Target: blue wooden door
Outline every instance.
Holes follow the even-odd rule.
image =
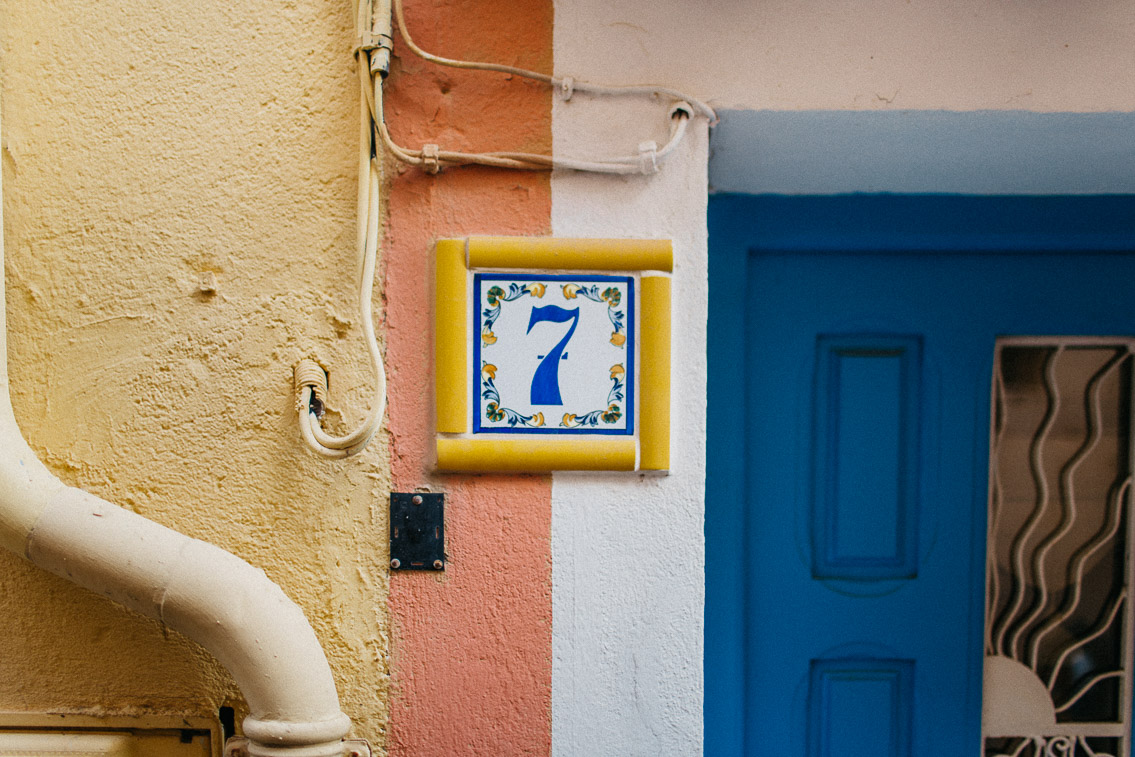
[[[790,757],[951,757],[980,754],[984,546],[991,376],[995,344],[999,335],[1135,335],[1135,200],[1130,197],[1080,198],[851,197],[817,198],[718,196],[710,204],[711,251],[709,473],[707,480],[706,754]]]

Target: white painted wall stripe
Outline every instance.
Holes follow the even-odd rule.
[[[552,499],[553,620],[552,753],[558,757],[657,757],[701,754],[704,573],[703,501],[704,495],[707,280],[706,200],[707,127],[703,119],[692,124],[687,140],[654,177],[616,177],[557,172],[552,177],[552,230],[555,235],[669,238],[674,240],[672,451],[671,475],[556,473],[553,478]],[[569,103],[555,102],[552,131],[558,153],[578,153],[583,144],[599,154],[620,154],[652,124],[665,129],[665,105],[619,101],[588,101],[577,95]]]

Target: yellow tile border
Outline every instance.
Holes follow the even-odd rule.
[[[435,378],[437,430],[442,433],[461,433],[469,430],[470,422],[469,412],[468,371],[467,274],[465,244],[463,240],[438,240],[436,247],[435,294]]]
[[[437,462],[439,470],[478,472],[544,472],[558,470],[668,470],[670,465],[671,319],[671,294],[672,246],[670,240],[582,239],[507,237],[475,237],[439,240],[436,245],[435,276],[435,381],[437,425]],[[616,438],[605,436],[554,438],[534,434],[520,438],[476,438],[448,436],[471,433],[472,394],[469,382],[468,274],[471,268],[491,269],[621,271],[639,273],[638,356],[638,418],[636,435]]]
[[[668,240],[500,237],[471,237],[468,241],[468,264],[470,268],[509,268],[620,271],[656,271],[671,272],[673,265],[672,241]]]
[[[640,470],[669,470],[671,383],[671,278],[662,276],[642,276],[640,280],[639,353],[639,410]]]
[[[592,439],[577,438],[567,439],[536,438],[499,439],[438,438],[437,443],[438,468],[451,471],[546,472],[558,470],[602,470],[635,471],[636,449],[635,440],[630,437],[615,439],[608,438]]]

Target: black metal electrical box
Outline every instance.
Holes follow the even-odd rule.
[[[392,570],[422,570],[437,571],[445,569],[444,537],[444,493],[398,493],[392,492],[390,496],[390,564]]]

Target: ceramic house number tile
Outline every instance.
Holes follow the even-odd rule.
[[[598,471],[668,471],[670,466],[670,363],[672,246],[669,240],[530,237],[470,237],[438,240],[435,247],[435,289],[434,378],[437,469],[444,471],[482,472],[583,470]]]
[[[472,433],[577,434],[632,434],[634,429],[634,277],[628,276],[493,273],[478,273],[473,276],[473,318],[476,325],[472,370],[475,414]]]

